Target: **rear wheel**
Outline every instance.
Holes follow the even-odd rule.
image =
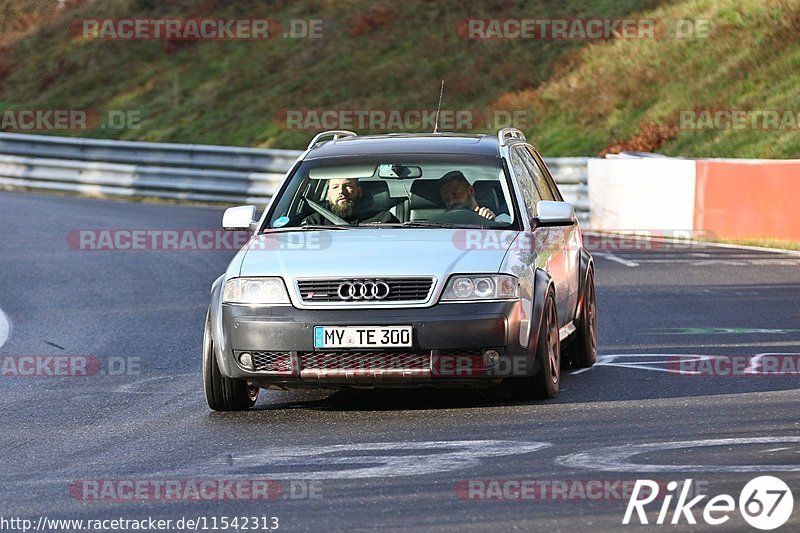
[[[593,276],[593,272],[590,270],[587,275],[583,299],[581,307],[581,313],[579,326],[574,339],[570,347],[570,361],[573,366],[583,368],[590,367],[596,362],[597,356],[597,334],[598,328],[597,323],[595,289]]]
[[[515,396],[521,399],[544,399],[555,398],[559,392],[560,380],[561,350],[560,343],[558,321],[554,295],[552,290],[547,293],[535,354],[535,358],[538,363],[538,371],[532,376],[518,379],[514,384],[514,390]]]
[[[203,373],[205,397],[210,408],[217,411],[246,411],[255,405],[260,388],[254,386],[248,381],[226,377],[221,374],[214,352],[213,338],[211,334],[210,316],[207,314],[204,332],[203,347]]]

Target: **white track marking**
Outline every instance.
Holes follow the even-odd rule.
[[[727,357],[716,355],[684,354],[664,354],[644,353],[642,354],[617,354],[599,355],[594,367],[598,367],[602,366],[632,369],[647,370],[677,374],[676,370],[657,365],[664,365],[671,364],[677,367],[681,359],[695,360],[698,361]],[[572,373],[573,375],[587,371],[590,369],[582,369]]]
[[[751,359],[749,366],[745,372],[748,373],[755,374],[757,373],[756,369],[761,365],[761,359],[768,354],[761,353],[763,354],[758,354]]]
[[[651,360],[648,358],[664,358],[675,357],[682,354],[610,354],[608,355],[599,355],[596,362],[592,367],[580,369],[570,374],[573,375],[578,375],[586,372],[594,368],[603,366],[612,367],[631,368],[666,372],[670,372],[669,369],[649,366],[655,364],[665,364],[669,362],[669,359],[663,360]],[[689,354],[685,354],[685,357],[695,359],[709,358],[706,356],[702,356]],[[644,358],[644,361],[627,361],[628,358]]]
[[[228,478],[250,477],[257,475],[272,479],[354,479],[425,475],[477,467],[498,457],[527,454],[552,446],[552,443],[497,440],[464,440],[460,441],[429,441],[373,442],[332,445],[311,445],[266,447],[254,454],[228,456],[214,461],[202,462],[186,469],[153,473],[154,477],[209,476],[224,476]]]
[[[662,442],[632,445],[622,445],[599,448],[591,451],[556,457],[556,464],[564,467],[617,472],[714,472],[791,472],[800,471],[800,464],[778,465],[774,464],[764,465],[705,465],[685,464],[681,465],[669,464],[641,464],[630,462],[633,456],[647,453],[692,448],[723,446],[733,447],[745,445],[783,443],[800,443],[800,436],[776,436],[772,437],[732,438],[669,442]]]
[[[684,264],[692,266],[709,266],[713,265],[724,266],[795,266],[800,264],[800,259],[767,258],[761,259],[709,259],[705,260],[682,258],[667,258],[661,259],[637,258],[638,262],[631,266],[639,266],[639,263],[648,264]],[[615,256],[605,258],[618,262],[627,261]],[[599,255],[595,253],[592,255]]]
[[[10,322],[4,312],[0,308],[0,348],[5,343],[10,335],[11,327]]]
[[[150,377],[130,382],[114,388],[111,392],[122,393],[134,393],[145,394],[157,392],[163,392],[161,391],[153,390],[149,391],[141,390],[136,390],[136,388],[144,384],[158,381],[167,380],[171,381],[180,378],[189,378],[196,375],[195,373],[184,373],[175,375],[173,374]],[[170,388],[167,392],[174,393],[174,389]]]
[[[671,363],[675,366],[679,366],[679,360],[685,359],[695,361],[709,360],[715,357],[725,357],[723,356],[688,354],[617,354],[613,355],[599,356],[597,365],[602,366],[606,366],[662,372],[674,374],[679,373],[672,369],[660,365],[667,365]]]
[[[660,335],[667,335],[671,336],[682,335],[705,335],[734,334],[738,335],[753,334],[787,334],[800,332],[800,329],[791,329],[783,328],[779,329],[771,328],[754,328],[726,327],[692,327],[688,328],[656,328],[648,331]]]
[[[629,267],[638,267],[639,263],[621,258],[613,254],[604,252],[592,252],[593,256],[599,257],[615,262],[622,264]]]
[[[611,354],[598,356],[597,361],[592,367],[580,369],[570,373],[570,375],[579,375],[597,367],[614,367],[630,369],[647,370],[679,375],[698,375],[703,373],[699,371],[695,372],[680,370],[682,361],[700,362],[715,359],[729,359],[730,355],[700,354],[671,354],[642,353],[638,354]],[[764,356],[779,356],[798,357],[800,354],[794,353],[760,353],[752,355],[745,354],[741,356],[751,358],[748,365],[742,374],[763,375],[797,375],[795,371],[781,372],[769,372],[765,373],[760,370]]]
[[[800,340],[794,340],[792,341],[751,342],[747,343],[696,343],[692,344],[692,348],[712,348],[716,349],[721,348],[735,348],[754,347],[759,348],[782,347],[790,346],[791,347],[800,346]],[[644,344],[628,346],[622,345],[608,345],[604,344],[604,349],[614,350],[633,349],[640,350],[655,349],[664,350],[672,347],[679,348],[687,347],[687,343],[677,343],[675,344]]]

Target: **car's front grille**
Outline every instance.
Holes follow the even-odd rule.
[[[253,361],[253,369],[257,372],[291,374],[301,371],[391,371],[414,370],[433,370],[435,374],[447,375],[467,369],[479,370],[484,368],[481,349],[447,349],[449,350],[423,351],[331,351],[296,352],[297,357],[293,359],[292,352],[262,351],[235,351],[237,357],[244,353],[250,353]]]
[[[299,352],[299,359],[303,370],[389,370],[412,369],[430,369],[430,351],[418,352],[331,352]]]
[[[255,371],[266,372],[292,372],[291,356],[289,352],[276,352],[252,351],[251,354]]]
[[[315,279],[297,280],[297,287],[302,302],[307,303],[329,302],[359,304],[381,302],[423,302],[428,300],[434,283],[433,277],[410,277],[408,278],[350,278],[328,279]],[[389,291],[382,285],[373,293],[373,284],[385,283]],[[353,291],[354,297],[349,296],[351,286],[355,286]],[[362,294],[362,284],[366,284],[366,288]],[[345,295],[344,299],[340,294]]]

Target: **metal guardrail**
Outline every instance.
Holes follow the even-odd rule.
[[[71,192],[89,196],[150,197],[183,201],[267,204],[301,151],[209,145],[178,144],[105,140],[23,134],[0,133],[0,188]],[[579,218],[584,226],[588,223],[587,158],[548,158],[547,162],[566,200],[574,204]]]

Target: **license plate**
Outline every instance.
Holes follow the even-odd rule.
[[[314,348],[389,348],[412,347],[412,326],[315,326],[314,331]]]

